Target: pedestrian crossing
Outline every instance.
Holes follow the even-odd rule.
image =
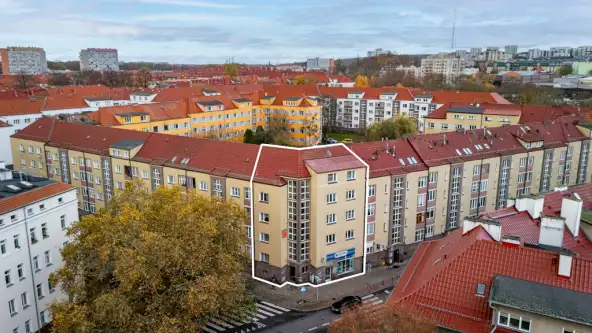
[[[384,303],[384,301],[375,295],[373,294],[368,294],[370,295],[363,296],[362,299],[362,304],[369,307],[371,306],[375,306]]]
[[[250,318],[246,319],[232,313],[228,313],[210,319],[206,325],[202,329],[204,333],[217,333],[221,332],[230,333],[242,333],[255,332],[267,326],[260,321],[289,312],[290,310],[268,302],[262,301],[260,302],[256,302],[256,311],[251,314]]]

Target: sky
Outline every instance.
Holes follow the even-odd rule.
[[[549,0],[320,0],[34,0],[0,0],[0,46],[37,46],[45,49],[48,60],[77,60],[79,51],[88,47],[118,48],[120,61],[161,61],[192,64],[223,63],[230,58],[239,63],[261,64],[303,61],[309,57],[347,58],[366,55],[369,50],[381,48],[403,54],[450,52],[453,16],[456,7],[456,49],[517,44],[521,50],[537,47],[592,45],[592,26],[589,22],[592,11],[592,0],[553,1]]]

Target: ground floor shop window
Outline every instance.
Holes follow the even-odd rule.
[[[338,275],[343,274],[354,271],[354,259],[352,258],[353,259],[348,259],[342,260],[338,262],[337,271],[337,273]]]

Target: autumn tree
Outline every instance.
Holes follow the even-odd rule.
[[[135,78],[136,82],[139,87],[147,88],[148,86],[152,80],[152,72],[149,68],[145,67],[141,67],[135,74]]]
[[[18,88],[21,89],[26,89],[28,88],[30,84],[34,83],[34,77],[24,71],[21,71],[15,75],[14,85]]]
[[[562,65],[557,71],[559,75],[563,76],[570,75],[573,73],[573,69],[571,65]]]
[[[369,80],[367,76],[358,75],[355,80],[355,87],[360,88],[368,88],[369,86]]]
[[[53,316],[52,333],[112,333],[145,332],[169,333],[196,332],[212,317],[225,313],[236,313],[239,317],[253,312],[253,300],[246,294],[246,281],[243,270],[248,261],[244,246],[248,241],[244,227],[247,217],[242,207],[214,198],[206,198],[191,190],[186,193],[179,187],[160,187],[152,194],[145,192],[141,183],[128,183],[125,188],[110,201],[108,207],[75,223],[67,233],[71,240],[62,250],[64,264],[51,278],[68,295],[68,299],[53,303],[50,308]]]
[[[84,70],[74,73],[74,74],[72,78],[73,84],[78,85],[95,85],[100,84],[103,80],[102,73],[97,71],[91,70]]]
[[[303,85],[316,84],[318,83],[317,79],[313,76],[309,75],[299,75],[294,78],[293,83],[295,85]]]
[[[232,63],[228,64],[225,64],[224,67],[224,75],[226,76],[235,77],[239,76],[239,69],[238,64]]]
[[[440,73],[431,73],[433,74],[428,74],[423,77],[422,82],[422,88],[426,90],[447,90],[449,87],[447,83],[447,79],[445,75]]]
[[[71,82],[69,77],[65,74],[57,73],[53,73],[55,74],[52,74],[48,81],[48,84],[54,86],[61,86],[70,85]]]
[[[329,326],[328,333],[433,333],[437,331],[437,326],[435,322],[400,304],[388,304],[376,307],[360,307],[354,310],[345,312],[340,319]]]
[[[399,116],[381,121],[373,124],[367,128],[366,133],[366,138],[370,141],[377,141],[383,138],[393,139],[397,139],[402,137],[406,134],[415,134],[417,126],[415,120],[399,115]]]
[[[307,146],[316,142],[319,138],[320,120],[320,116],[315,113],[307,115],[303,122],[302,128],[306,137],[306,141],[305,143]]]

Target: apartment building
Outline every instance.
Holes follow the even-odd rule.
[[[406,139],[355,144],[348,149],[343,146],[320,146],[300,149],[284,147],[253,145],[63,122],[48,118],[41,119],[10,137],[15,169],[71,184],[76,187],[80,208],[91,213],[102,208],[115,192],[132,179],[143,180],[148,191],[164,186],[181,186],[208,196],[217,196],[244,206],[254,222],[246,222],[245,230],[251,237],[255,276],[280,283],[287,281],[322,283],[364,272],[363,255],[371,266],[401,259],[406,246],[462,226],[464,216],[473,216],[505,207],[512,198],[551,190],[558,187],[589,183],[592,178],[592,170],[589,166],[591,131],[575,117],[563,117],[547,123],[533,123],[480,130],[421,135]]]
[[[48,72],[46,56],[44,49],[35,47],[8,47],[4,49],[0,49],[0,57],[2,60],[2,73],[5,75],[16,75],[20,74],[37,75]]]
[[[461,72],[464,67],[464,60],[460,58],[453,55],[445,54],[441,54],[434,56],[429,56],[421,60],[421,73],[422,77],[424,77],[433,74],[441,74],[445,76],[448,82],[453,82],[460,76]]]
[[[32,333],[51,322],[51,315],[49,311],[49,304],[65,296],[61,290],[51,283],[49,276],[61,266],[60,249],[67,243],[66,228],[79,219],[76,193],[73,186],[34,176],[21,174],[14,174],[0,162],[0,265],[4,281],[0,284],[0,301],[2,305],[0,313],[0,321],[5,332]]]
[[[99,48],[90,48],[81,50],[79,54],[80,68],[82,70],[109,71],[119,71],[119,66],[118,53],[117,49]]]

